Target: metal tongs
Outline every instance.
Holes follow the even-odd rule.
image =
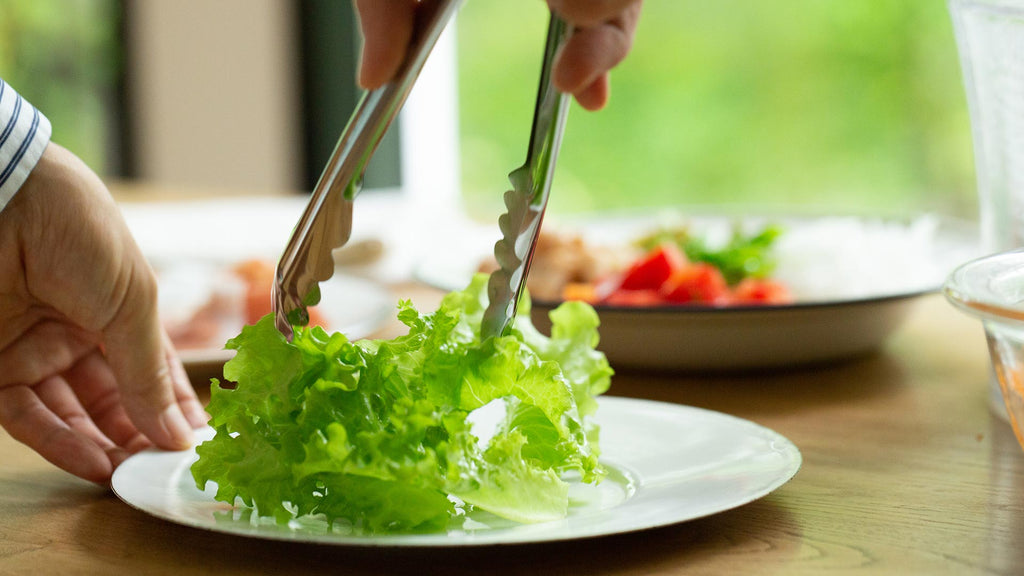
[[[318,303],[320,299],[319,283],[330,278],[334,272],[333,250],[344,245],[351,235],[353,201],[360,191],[366,165],[388,127],[404,103],[438,37],[461,5],[463,0],[438,0],[424,3],[418,14],[414,34],[405,60],[392,82],[363,95],[344,130],[322,174],[278,264],[272,289],[272,299],[276,328],[290,340],[293,326],[305,326],[309,319],[307,308]]]
[[[569,96],[556,91],[552,83],[552,69],[554,57],[564,40],[570,33],[569,26],[552,11],[550,21],[526,162],[508,175],[513,188],[504,195],[507,212],[498,219],[503,237],[495,244],[494,253],[500,268],[491,274],[488,284],[489,303],[484,313],[481,329],[482,337],[500,336],[508,331],[516,314],[520,297],[526,282],[545,211],[569,107]]]

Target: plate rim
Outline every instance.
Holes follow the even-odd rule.
[[[604,396],[599,398],[599,407],[613,406],[616,410],[633,411],[656,409],[667,413],[696,414],[750,431],[751,438],[756,433],[782,460],[772,476],[773,480],[760,489],[748,492],[724,505],[685,517],[669,516],[656,521],[646,521],[616,529],[601,529],[545,534],[538,538],[500,538],[502,529],[477,534],[471,533],[453,540],[449,533],[407,534],[364,536],[339,535],[299,538],[298,532],[218,529],[216,524],[187,521],[168,512],[163,513],[149,509],[126,497],[118,487],[141,459],[138,454],[155,455],[171,459],[176,455],[174,468],[187,470],[195,456],[194,450],[171,452],[149,449],[130,457],[115,470],[111,482],[111,488],[118,498],[133,508],[163,521],[224,535],[276,541],[299,542],[308,544],[370,548],[452,548],[491,546],[530,545],[587,539],[639,532],[689,522],[738,508],[765,497],[792,480],[802,467],[803,457],[798,447],[785,436],[763,425],[734,415],[695,406],[630,397]],[[616,467],[637,475],[635,493],[612,509],[622,506],[643,489],[641,473],[628,465],[624,464]],[[169,488],[179,476],[167,477]],[[681,426],[685,429],[687,418],[681,418]],[[605,461],[615,462],[614,457]]]
[[[761,312],[765,313],[833,308],[851,306],[861,306],[915,298],[941,292],[941,284],[933,287],[904,292],[873,296],[867,296],[834,300],[804,301],[781,304],[757,305],[743,304],[723,306],[682,304],[676,305],[631,306],[602,304],[590,304],[598,312],[641,314],[673,314],[720,315],[742,313]],[[566,301],[535,300],[531,301],[532,307],[546,310],[555,308]]]

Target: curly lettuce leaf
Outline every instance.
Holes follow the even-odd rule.
[[[527,303],[511,335],[481,340],[479,327],[486,304],[486,276],[478,275],[464,291],[448,294],[434,314],[421,314],[408,302],[399,303],[398,317],[408,328],[408,334],[391,340],[352,340],[317,328],[297,328],[291,343],[281,336],[269,315],[226,344],[238,354],[225,365],[225,377],[233,387],[213,381],[209,406],[215,437],[196,448],[200,457],[191,470],[198,487],[216,482],[218,500],[234,504],[238,501],[283,524],[300,515],[317,514],[363,533],[438,531],[457,520],[471,507],[521,522],[539,522],[566,516],[569,486],[560,477],[573,470],[586,482],[598,482],[604,472],[598,462],[596,426],[590,421],[597,407],[595,396],[607,390],[612,372],[603,354],[597,351],[597,315],[589,306],[572,301],[552,312],[553,336],[542,336],[529,322]],[[486,427],[478,422],[486,415],[490,419]]]

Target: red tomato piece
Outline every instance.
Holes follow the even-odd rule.
[[[732,293],[735,304],[784,304],[793,302],[793,298],[787,287],[778,281],[767,279],[746,278],[737,285]]]
[[[661,288],[660,292],[665,300],[674,303],[723,304],[727,303],[729,295],[729,289],[723,275],[715,266],[705,263],[697,263],[685,267],[675,272]]]
[[[618,288],[622,290],[657,290],[677,271],[685,267],[688,260],[676,244],[665,242],[653,249],[629,268],[620,281]]]

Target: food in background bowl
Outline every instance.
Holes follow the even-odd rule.
[[[617,249],[588,244],[581,237],[542,231],[535,252],[527,287],[533,298],[540,301],[581,300],[594,304],[632,307],[685,305],[708,306],[742,306],[788,304],[794,300],[786,284],[770,277],[776,264],[772,250],[775,239],[783,232],[779,226],[767,225],[749,234],[736,226],[727,242],[715,244],[685,227],[665,228],[641,237]],[[480,271],[491,272],[497,266],[492,258],[480,265]]]
[[[528,279],[528,287],[532,298],[542,301],[556,302],[564,299],[564,293],[567,287],[583,284],[593,284],[623,268],[640,253],[632,246],[611,247],[599,246],[585,242],[580,236],[542,230],[536,246]],[[490,273],[497,269],[497,263],[493,257],[487,257],[480,263],[477,272]]]
[[[951,269],[977,252],[977,228],[973,223],[929,214],[906,218],[844,216],[701,214],[689,209],[685,213],[643,212],[548,222],[543,230],[579,234],[585,246],[613,247],[609,252],[637,257],[643,250],[634,243],[654,231],[684,227],[716,248],[727,244],[738,225],[745,235],[755,234],[771,224],[782,227],[769,252],[775,266],[768,277],[785,285],[794,300],[791,304],[748,306],[667,305],[647,306],[594,305],[602,322],[599,348],[616,368],[682,371],[731,371],[791,366],[849,358],[877,349],[892,332],[900,327],[921,296],[935,292]],[[417,276],[425,282],[448,290],[458,286],[485,259],[483,242],[463,242],[435,251],[418,266]],[[542,296],[531,291],[533,324],[543,332],[550,327],[544,317],[562,298],[560,293]],[[628,256],[617,270],[624,271],[631,262]],[[542,267],[535,258],[531,277]]]

